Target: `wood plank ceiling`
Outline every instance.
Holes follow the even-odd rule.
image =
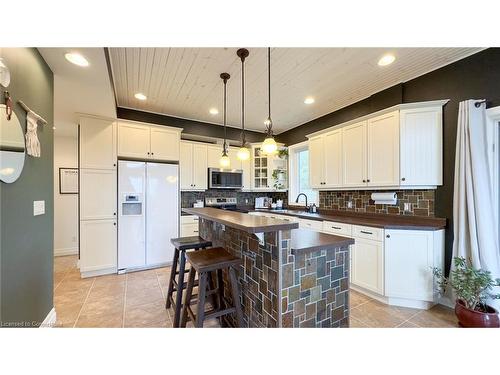
[[[271,54],[272,117],[276,134],[287,130],[358,101],[391,86],[414,78],[477,52],[481,48],[273,48]],[[221,72],[228,72],[231,76],[228,85],[228,126],[241,127],[241,63],[236,54],[237,48],[110,48],[111,65],[118,106],[218,124],[222,124],[222,83],[219,77]],[[245,63],[246,124],[248,129],[263,131],[267,112],[267,50],[263,48],[249,48],[250,54]],[[381,67],[376,62],[388,51],[396,56],[396,61],[389,66]],[[148,96],[146,101],[137,100],[133,95],[139,92]],[[304,99],[311,95],[316,101],[309,105],[304,104]],[[219,112],[216,116],[209,113],[209,108],[217,108]]]

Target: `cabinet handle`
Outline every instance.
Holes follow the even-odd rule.
[[[115,227],[117,225],[115,221],[113,224]]]
[[[401,181],[405,181],[406,180],[403,176],[403,178],[401,178]]]
[[[150,155],[150,152],[147,152],[147,155]]]
[[[367,182],[370,182],[370,179],[368,179]]]
[[[154,155],[153,151],[152,153],[151,151],[151,155]]]
[[[361,181],[364,183],[367,181],[364,179]]]
[[[197,230],[193,231],[193,233],[200,233],[198,232],[200,231]]]
[[[368,234],[371,235],[374,233],[370,232],[361,230],[360,232],[364,234]]]
[[[116,212],[114,212],[113,215],[116,216]]]
[[[332,226],[331,228],[338,230],[341,230],[341,228],[339,227]]]
[[[390,238],[390,235],[388,234],[387,233],[386,238]]]
[[[113,164],[114,167],[116,167],[116,164]]]

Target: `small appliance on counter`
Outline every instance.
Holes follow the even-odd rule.
[[[266,197],[256,197],[255,200],[255,209],[270,208],[272,204],[272,198]]]
[[[282,209],[283,207],[283,200],[279,199],[276,202],[276,209]]]
[[[193,202],[193,207],[196,208],[202,208],[204,207],[204,203],[203,200],[197,200],[194,204]]]

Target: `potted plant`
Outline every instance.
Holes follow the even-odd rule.
[[[494,294],[490,292],[492,288],[500,285],[500,279],[493,280],[489,271],[473,268],[471,262],[461,257],[454,257],[455,270],[451,271],[449,278],[445,277],[441,269],[434,268],[433,272],[437,279],[437,283],[442,293],[446,287],[451,286],[455,292],[457,297],[455,308],[455,313],[459,321],[459,325],[463,327],[481,328],[482,327],[500,327],[500,319],[497,310],[485,303],[488,298],[500,299],[500,294]]]

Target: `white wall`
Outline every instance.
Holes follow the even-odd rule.
[[[69,132],[65,130],[64,135],[58,135],[56,128],[54,140],[54,255],[58,256],[76,254],[78,253],[78,194],[59,194],[59,168],[78,168],[78,153],[77,130],[76,126]]]

